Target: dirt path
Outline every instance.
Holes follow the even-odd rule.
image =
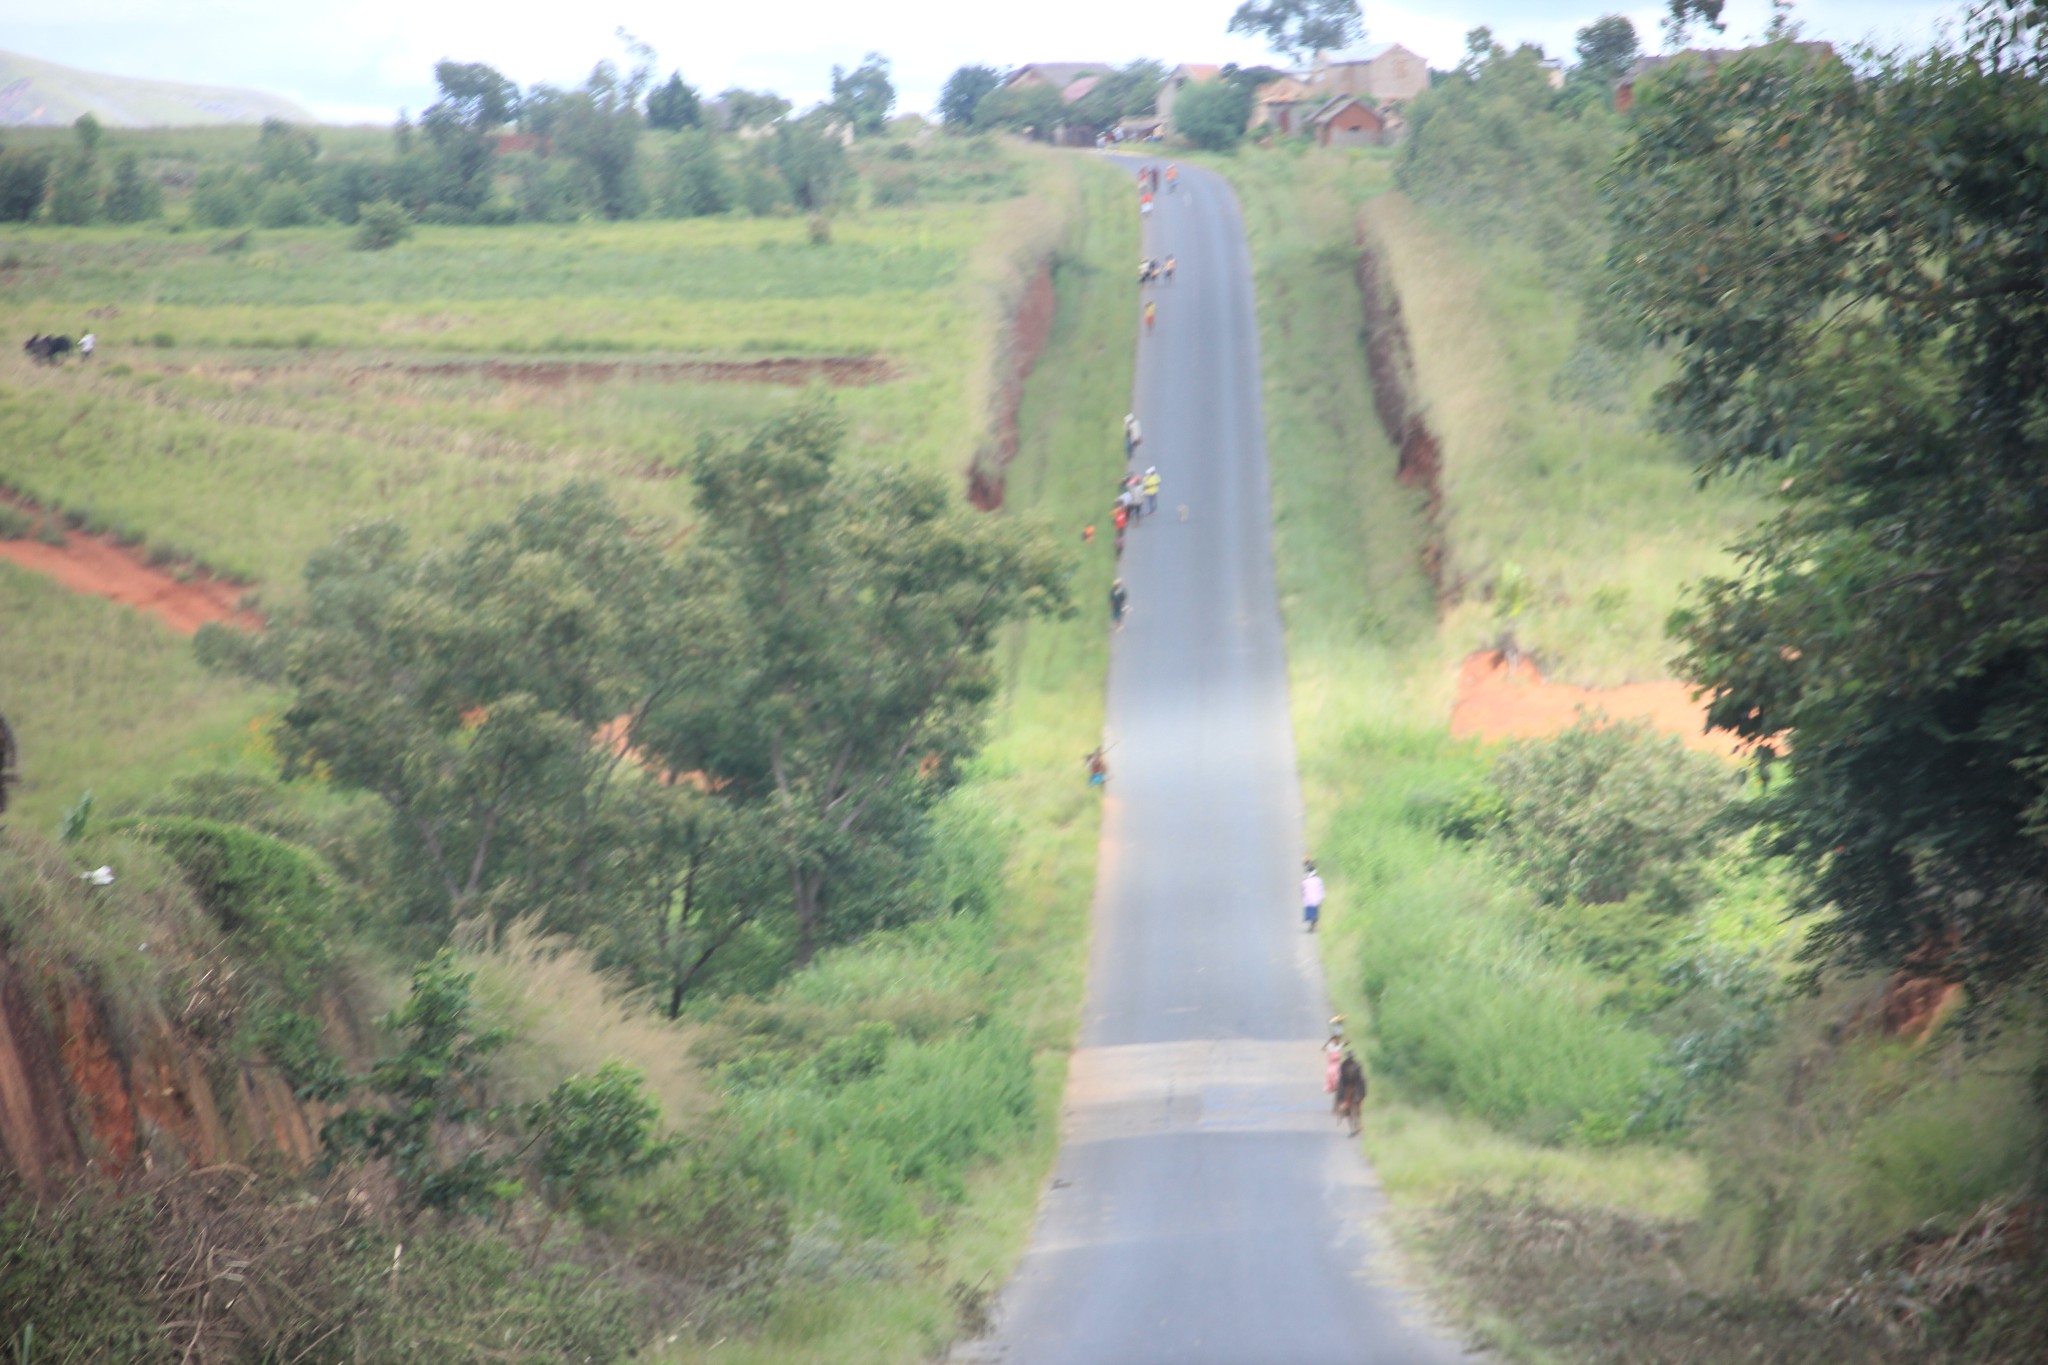
[[[40,539],[0,539],[0,558],[50,578],[69,590],[103,597],[154,614],[177,633],[190,635],[209,622],[236,621],[247,626],[261,626],[261,617],[237,609],[247,585],[201,573],[185,580],[147,563],[140,553],[108,536],[66,531],[63,545],[44,544]],[[34,513],[34,506],[9,497],[8,502]]]
[[[403,365],[405,373],[428,376],[477,374],[500,383],[555,387],[573,383],[595,384],[616,380],[671,382],[680,380],[800,386],[821,382],[834,387],[859,387],[888,383],[900,377],[900,371],[887,360],[876,356],[825,356],[817,357],[772,357],[743,361],[452,361]]]
[[[1742,753],[1742,742],[1726,732],[1705,730],[1705,705],[1694,698],[1691,684],[1669,679],[1597,690],[1546,680],[1533,662],[1523,659],[1511,664],[1497,651],[1481,651],[1468,656],[1461,667],[1450,725],[1452,736],[1492,741],[1550,735],[1571,727],[1582,710],[1603,712],[1612,719],[1647,720],[1656,730],[1678,736],[1689,748],[1731,756]]]

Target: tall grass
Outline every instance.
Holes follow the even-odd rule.
[[[0,564],[0,715],[6,716],[20,746],[20,782],[3,821],[48,833],[84,790],[92,789],[102,810],[153,794],[178,772],[198,765],[229,766],[266,761],[255,720],[281,703],[274,694],[204,673],[192,658],[189,643],[152,618],[108,601],[81,598],[13,564]]]
[[[1445,652],[1459,655],[1496,639],[1505,625],[1555,673],[1592,686],[1668,675],[1673,652],[1662,627],[1686,583],[1732,566],[1725,548],[1762,518],[1764,502],[1740,481],[1697,488],[1690,455],[1648,423],[1649,394],[1662,377],[1657,357],[1615,357],[1586,341],[1576,288],[1547,267],[1535,248],[1511,240],[1476,246],[1450,221],[1418,209],[1399,195],[1385,195],[1363,206],[1361,228],[1385,255],[1399,290],[1424,410],[1441,443],[1446,586],[1457,598],[1440,631]],[[1531,590],[1528,604],[1507,621],[1496,591],[1504,575],[1524,577]]]

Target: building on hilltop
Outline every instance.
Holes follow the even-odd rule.
[[[1379,44],[1354,55],[1317,53],[1306,83],[1329,99],[1341,94],[1366,98],[1381,106],[1410,100],[1429,88],[1429,72],[1424,58],[1399,44]]]
[[[1013,70],[1002,81],[1002,88],[1029,88],[1035,86],[1044,86],[1062,94],[1084,77],[1093,76],[1099,78],[1112,72],[1114,67],[1107,63],[1075,62],[1052,62],[1048,63],[1028,63]]]

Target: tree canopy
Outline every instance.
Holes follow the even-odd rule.
[[[1789,43],[1721,62],[1679,59],[1638,87],[1631,140],[1612,175],[1614,291],[1629,320],[1672,350],[1677,372],[1662,394],[1666,420],[1698,441],[1709,478],[1766,465],[1782,490],[1780,514],[1741,547],[1741,575],[1708,582],[1677,622],[1692,675],[1709,689],[1711,721],[1757,741],[1762,764],[1790,769],[1759,810],[1765,829],[1804,874],[1803,908],[1820,916],[1818,946],[1852,961],[1919,967],[1992,987],[2037,967],[2048,944],[2048,523],[2040,478],[2048,423],[2048,241],[2038,149],[2048,137],[2048,98],[2040,62],[2048,11],[2011,2],[1980,15],[1968,49],[1888,61],[1866,76]]]
[[[965,128],[974,125],[977,107],[982,99],[1001,85],[1001,74],[991,66],[967,65],[956,69],[948,78],[940,94],[938,109],[943,123],[950,128]]]
[[[1175,129],[1198,147],[1208,150],[1230,150],[1241,140],[1248,124],[1251,110],[1251,91],[1242,84],[1221,79],[1191,84],[1181,91],[1173,105]]]
[[[1621,77],[1635,60],[1640,50],[1638,35],[1631,21],[1625,15],[1609,14],[1577,30],[1575,50],[1579,62],[1574,72],[1575,78],[1610,82]]]
[[[690,470],[704,524],[700,545],[731,584],[742,630],[707,683],[664,701],[642,729],[643,742],[673,770],[703,772],[722,799],[766,813],[791,894],[801,963],[831,934],[831,888],[846,872],[902,847],[901,836],[957,778],[958,765],[977,746],[982,713],[996,686],[992,655],[998,632],[1013,619],[1067,607],[1065,566],[1047,534],[1011,519],[977,515],[938,477],[897,467],[844,472],[837,465],[844,430],[829,410],[808,407],[769,425],[748,441],[706,442]]]
[[[1363,39],[1365,31],[1359,0],[1244,0],[1230,19],[1227,32],[1264,38],[1272,51],[1296,62],[1319,51],[1338,51]]]
[[[847,121],[857,136],[871,136],[881,134],[895,105],[896,93],[890,77],[890,61],[879,52],[869,52],[859,66],[847,71],[836,65],[832,68],[831,107]]]
[[[652,90],[646,99],[646,118],[649,127],[672,132],[699,126],[702,121],[701,101],[698,92],[683,80],[679,71],[674,71],[667,81]]]

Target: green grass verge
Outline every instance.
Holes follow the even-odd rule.
[[[1365,1143],[1397,1204],[1416,1212],[1463,1185],[1516,1186],[1555,1200],[1646,1201],[1673,1214],[1696,1209],[1702,1181],[1691,1157],[1659,1146],[1562,1149],[1515,1133],[1553,1135],[1579,1113],[1608,1113],[1631,1098],[1657,1043],[1598,1011],[1603,991],[1591,972],[1546,957],[1492,869],[1438,839],[1434,812],[1484,770],[1482,751],[1447,739],[1451,676],[1421,558],[1426,536],[1421,495],[1395,482],[1396,455],[1378,426],[1361,341],[1363,308],[1354,271],[1358,213],[1380,214],[1392,178],[1389,155],[1246,152],[1220,163],[1243,197],[1257,280],[1276,523],[1276,555],[1288,637],[1293,709],[1310,839],[1331,887],[1321,944],[1338,1007],[1376,1032],[1375,1112]],[[1509,1128],[1460,1116],[1461,1108],[1508,1122]]]
[[[49,834],[82,792],[91,789],[101,810],[153,794],[177,773],[197,767],[270,766],[257,718],[281,704],[281,698],[203,672],[192,657],[189,641],[132,608],[95,598],[83,599],[13,564],[0,563],[0,710],[18,738],[21,778],[6,819]]]

